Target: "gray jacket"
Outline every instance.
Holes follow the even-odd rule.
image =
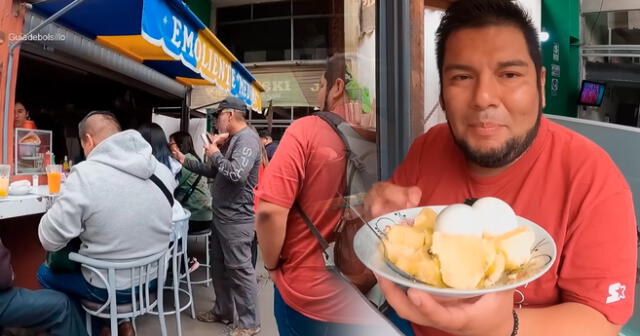
[[[149,178],[154,173],[172,193],[178,183],[168,168],[155,159],[150,146],[136,130],[127,130],[111,136],[100,143],[90,154],[85,161],[74,166],[62,189],[60,196],[41,219],[39,229],[39,238],[45,250],[50,251],[61,250],[72,238],[79,237],[82,242],[79,253],[89,257],[107,261],[124,261],[148,256],[166,249],[169,245],[172,221],[172,209],[165,195]],[[95,274],[82,268],[85,278],[94,286],[105,287]],[[125,274],[117,275],[118,289],[131,287]]]
[[[241,224],[254,223],[254,189],[257,183],[258,173],[260,162],[260,141],[258,135],[250,127],[246,127],[229,138],[226,144],[221,148],[221,152],[214,154],[205,164],[194,160],[185,160],[183,167],[191,171],[214,179],[212,191],[214,220],[223,224]]]

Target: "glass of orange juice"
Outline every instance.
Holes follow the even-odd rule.
[[[56,194],[60,192],[60,188],[62,171],[62,165],[47,165],[46,169],[48,184],[49,193]]]
[[[0,198],[7,197],[8,195],[9,180],[11,168],[11,166],[6,164],[2,164],[1,166],[0,164]]]

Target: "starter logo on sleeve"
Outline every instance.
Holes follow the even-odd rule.
[[[619,283],[615,283],[609,286],[609,297],[607,297],[606,302],[608,304],[620,301],[621,300],[626,298],[625,294],[626,288],[627,287]]]

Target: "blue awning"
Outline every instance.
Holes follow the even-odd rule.
[[[263,88],[249,72],[181,0],[86,0],[59,18],[56,22],[69,28],[154,69],[186,85],[214,85],[243,100],[254,109],[260,110]],[[33,10],[39,14],[48,17],[70,3],[73,0],[50,0],[33,5]]]

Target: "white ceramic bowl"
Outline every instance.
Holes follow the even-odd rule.
[[[550,269],[556,258],[557,251],[555,243],[551,236],[540,226],[522,217],[518,217],[518,225],[526,225],[532,229],[536,237],[532,252],[531,260],[527,264],[519,280],[511,282],[497,284],[492,287],[472,290],[462,290],[450,288],[439,288],[410,280],[400,275],[388,266],[379,247],[380,242],[373,232],[372,228],[380,234],[384,233],[387,226],[395,225],[407,219],[414,219],[424,207],[418,207],[387,214],[379,217],[369,222],[369,226],[365,225],[357,232],[354,238],[354,247],[356,255],[365,265],[375,273],[400,285],[406,287],[416,288],[440,297],[465,298],[478,296],[489,293],[515,289],[535,280],[541,276]],[[428,206],[438,214],[446,206]]]

